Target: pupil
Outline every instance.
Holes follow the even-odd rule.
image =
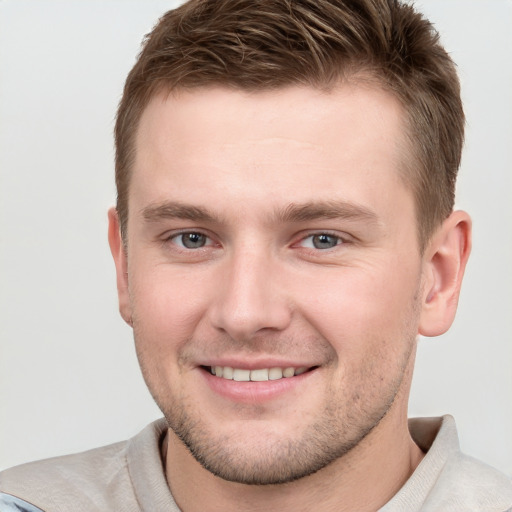
[[[184,235],[183,236],[183,245],[188,248],[198,248],[204,246],[205,242],[205,236],[199,233],[188,233]]]
[[[334,237],[330,235],[322,234],[324,235],[317,235],[313,237],[313,245],[318,249],[322,249],[331,248],[338,244],[337,243],[336,237]]]

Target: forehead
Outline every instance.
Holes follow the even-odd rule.
[[[174,199],[200,203],[217,202],[223,196],[227,203],[243,206],[252,201],[274,208],[283,199],[301,202],[322,199],[355,199],[372,202],[383,188],[389,189],[402,184],[398,174],[402,159],[403,112],[399,103],[391,94],[375,87],[346,83],[328,92],[305,87],[292,87],[280,90],[251,93],[220,88],[204,89],[154,96],[141,117],[136,140],[136,155],[129,200],[137,200],[143,208],[147,203]]]

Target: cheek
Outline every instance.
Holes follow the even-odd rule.
[[[136,351],[142,373],[147,385],[156,401],[162,406],[165,401],[163,397],[180,392],[180,368],[178,364],[179,355],[193,334],[200,316],[200,308],[195,297],[185,293],[179,285],[162,278],[161,275],[148,274],[143,275],[144,279],[137,279],[138,275],[132,276],[130,287],[133,327]]]
[[[174,347],[191,337],[196,326],[203,315],[206,307],[205,300],[205,294],[201,292],[201,285],[186,279],[179,275],[172,275],[168,272],[154,272],[136,273],[132,277],[130,284],[130,295],[134,324],[142,331],[139,337],[139,343],[150,343],[154,346]]]
[[[414,324],[417,314],[418,292],[418,273],[411,268],[404,267],[399,271],[393,272],[398,267],[382,265],[377,267],[335,269],[327,279],[302,280],[301,286],[308,288],[309,294],[303,294],[304,300],[301,307],[301,313],[339,352],[350,353],[369,349],[368,345],[375,345],[375,350],[382,350],[384,344],[393,351],[393,344],[415,329]]]

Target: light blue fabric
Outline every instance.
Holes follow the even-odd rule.
[[[45,512],[39,508],[21,499],[11,495],[4,493],[0,492],[0,512]]]

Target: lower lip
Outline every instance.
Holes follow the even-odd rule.
[[[317,369],[309,371],[297,376],[275,380],[256,382],[245,382],[230,380],[218,377],[201,368],[200,370],[211,390],[222,397],[232,401],[243,403],[254,403],[263,402],[277,398],[292,391],[316,374]]]

